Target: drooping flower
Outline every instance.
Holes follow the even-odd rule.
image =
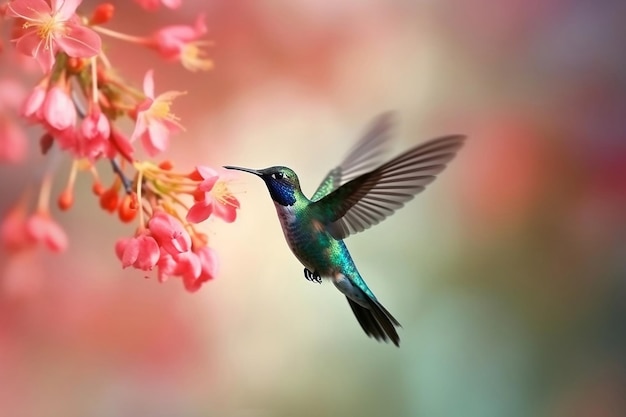
[[[110,145],[109,138],[111,134],[111,128],[108,118],[102,113],[98,107],[94,107],[82,121],[80,127],[80,136],[79,140],[80,146],[80,154],[93,161],[99,158],[110,154]]]
[[[32,240],[43,243],[51,250],[55,252],[62,252],[68,247],[68,239],[66,234],[62,227],[50,217],[49,213],[40,211],[35,213],[26,220],[26,231]]]
[[[22,161],[26,156],[28,140],[26,135],[21,126],[17,124],[14,118],[7,117],[0,113],[0,161],[5,162],[16,163]]]
[[[171,254],[176,255],[190,250],[191,246],[191,238],[188,232],[184,229],[182,224],[174,217],[162,211],[156,211],[150,219],[148,223],[148,228],[161,247]]]
[[[46,74],[51,70],[55,62],[55,55],[60,50],[72,57],[86,58],[96,56],[101,49],[101,41],[99,36],[91,29],[82,25],[75,11],[82,0],[50,0],[50,4],[44,0],[12,0],[7,7],[7,16],[23,19],[22,31],[15,40],[17,50],[36,59]]]
[[[201,275],[202,268],[200,260],[196,253],[189,251],[187,252],[181,253],[173,257],[176,263],[176,267],[173,275],[180,276],[187,287],[187,282],[193,282]]]
[[[74,126],[77,119],[76,108],[72,100],[66,91],[61,86],[54,86],[48,90],[48,91],[42,105],[42,112],[44,120],[55,130],[62,131]]]
[[[211,280],[215,277],[217,270],[217,256],[214,250],[205,245],[198,248],[194,247],[191,251],[173,255],[162,249],[160,258],[157,264],[158,268],[158,278],[161,283],[172,277],[180,277],[186,290],[190,292],[194,292],[200,289],[203,284]]]
[[[26,91],[24,86],[15,78],[8,77],[0,79],[0,112],[5,112],[9,110],[14,111],[18,111],[26,96]]]
[[[20,106],[23,101],[26,94],[23,86],[14,79],[10,78],[0,79],[0,161],[14,163],[19,162],[25,158],[26,154],[28,141],[25,133],[17,121],[16,115]]]
[[[182,4],[182,0],[135,0],[136,4],[137,3],[146,10],[151,11],[158,10],[161,4],[170,9],[177,9]]]
[[[195,252],[200,260],[201,270],[200,274],[193,280],[184,280],[185,287],[188,291],[193,292],[197,291],[201,286],[202,284],[211,280],[216,276],[218,265],[216,251],[207,246],[203,246],[198,249]]]
[[[21,114],[28,119],[32,121],[39,121],[43,120],[43,116],[42,112],[43,108],[43,104],[46,98],[47,94],[47,89],[42,85],[40,84],[35,87],[27,97],[22,106],[21,110]]]
[[[166,59],[174,61],[180,61],[183,66],[190,71],[207,70],[213,67],[212,61],[205,57],[204,50],[201,48],[211,43],[209,41],[199,39],[207,33],[204,14],[200,14],[193,25],[173,25],[165,27],[153,33],[149,40],[148,45],[152,47]]]
[[[144,271],[150,271],[157,263],[159,259],[160,253],[159,247],[155,239],[144,230],[132,238],[123,238],[117,241],[115,245],[115,249],[117,257],[121,261],[124,268],[131,266]]]
[[[26,205],[23,198],[22,201],[20,201],[5,214],[0,224],[0,241],[5,248],[14,251],[18,251],[30,246],[34,245],[34,241],[31,236],[27,231],[26,225],[27,223],[27,216]]]
[[[206,166],[196,166],[196,173],[202,180],[194,194],[195,203],[190,209],[187,215],[187,220],[193,223],[198,223],[206,220],[209,216],[214,215],[229,223],[236,219],[236,210],[240,207],[239,202],[229,190],[225,181],[221,179],[219,173],[215,170]]]
[[[144,77],[143,88],[146,98],[137,108],[137,120],[134,131],[131,136],[131,141],[141,138],[144,147],[146,151],[152,157],[166,149],[169,143],[169,135],[183,129],[176,116],[170,112],[170,106],[175,98],[186,93],[177,91],[169,91],[155,97],[154,92],[154,84],[153,71],[149,70]]]

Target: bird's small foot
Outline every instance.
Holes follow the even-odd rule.
[[[319,283],[323,282],[321,277],[317,271],[313,271],[313,272],[306,268],[304,268],[304,275],[307,280],[313,282]]]

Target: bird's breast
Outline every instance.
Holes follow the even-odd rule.
[[[333,268],[334,262],[333,254],[338,250],[338,242],[329,235],[322,223],[305,212],[301,212],[297,213],[295,208],[291,207],[286,207],[276,204],[276,209],[278,214],[285,238],[291,250],[303,265],[312,271],[316,271],[321,275],[328,275]]]

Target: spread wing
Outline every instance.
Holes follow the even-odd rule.
[[[377,224],[392,214],[425,188],[445,167],[453,158],[464,142],[465,136],[454,135],[437,138],[412,148],[374,170],[355,178],[341,186],[314,204],[328,231],[335,239],[343,239]]]
[[[384,153],[391,135],[391,130],[393,123],[393,113],[388,112],[380,115],[374,119],[364,135],[353,147],[348,153],[341,164],[330,171],[320,185],[310,200],[316,201],[329,194],[343,184],[375,167]]]

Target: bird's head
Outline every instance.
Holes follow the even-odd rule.
[[[232,166],[224,166],[224,168],[246,172],[259,176],[265,183],[274,202],[283,206],[291,206],[296,203],[297,196],[301,194],[301,190],[298,177],[294,171],[287,167],[281,166],[276,166],[264,169],[256,170],[247,168]]]

